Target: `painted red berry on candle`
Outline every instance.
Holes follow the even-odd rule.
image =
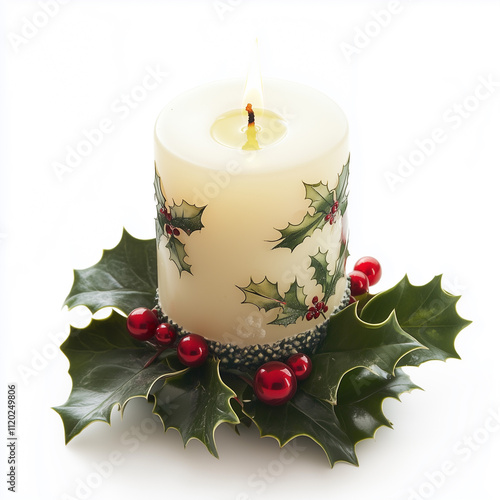
[[[296,379],[300,381],[306,379],[310,374],[312,370],[312,362],[310,358],[305,354],[301,353],[297,353],[289,357],[287,361],[287,365],[291,368],[295,375]]]
[[[349,275],[351,279],[351,296],[358,297],[365,294],[369,292],[369,284],[368,277],[362,272],[357,270],[353,270]]]
[[[189,367],[196,367],[202,365],[208,357],[208,346],[206,341],[202,336],[195,334],[190,334],[183,337],[178,343],[177,352],[178,357],[181,363]]]
[[[260,401],[269,405],[274,406],[282,405],[292,399],[295,394],[297,387],[297,383],[295,375],[291,368],[284,363],[277,361],[271,361],[261,366],[256,372],[253,385],[255,394]]]
[[[381,266],[378,260],[372,257],[366,256],[358,260],[354,266],[354,270],[360,271],[364,273],[368,278],[370,286],[374,285],[379,282],[382,273]]]
[[[132,310],[127,319],[127,328],[131,336],[136,339],[143,341],[151,339],[155,334],[159,322],[157,317],[152,310],[143,307]]]
[[[177,333],[175,328],[171,325],[167,323],[161,323],[156,330],[155,337],[158,344],[164,347],[169,347],[174,344],[177,337]]]

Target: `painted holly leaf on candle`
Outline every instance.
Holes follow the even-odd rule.
[[[295,225],[289,223],[286,228],[277,230],[282,234],[273,249],[280,248],[288,248],[292,251],[308,237],[312,235],[316,230],[321,230],[327,224],[333,225],[337,217],[344,214],[347,207],[347,188],[349,165],[349,158],[347,162],[343,167],[338,179],[336,189],[331,189],[328,184],[320,183],[310,184],[304,183],[305,191],[305,198],[311,201],[308,211],[304,216],[301,222]]]
[[[206,206],[200,207],[188,203],[184,200],[179,204],[168,205],[166,198],[163,192],[161,180],[156,169],[155,163],[155,195],[157,203],[156,233],[157,243],[159,246],[163,235],[167,240],[166,247],[169,251],[170,260],[176,265],[180,275],[185,271],[191,274],[191,265],[186,262],[188,255],[185,249],[186,244],[181,241],[182,233],[188,237],[192,232],[200,230],[204,227],[202,221],[202,216]]]
[[[166,247],[169,251],[170,256],[170,260],[176,265],[178,269],[180,274],[185,271],[191,274],[191,265],[187,263],[185,259],[187,256],[185,249],[185,245],[179,239],[174,236],[169,236],[167,242]]]
[[[303,287],[299,286],[296,280],[295,280],[283,297],[279,292],[277,283],[272,283],[265,277],[261,282],[255,283],[251,278],[250,283],[247,287],[238,287],[245,295],[245,300],[241,303],[249,303],[267,311],[277,308],[282,308],[275,320],[268,324],[272,324],[286,326],[296,323],[299,318],[303,318],[307,313],[308,307],[305,302],[306,296],[303,291]]]
[[[343,167],[342,171],[341,171],[336,189],[336,200],[339,204],[338,209],[343,216],[347,208],[348,198],[347,194],[349,172],[350,154],[347,161],[347,162]]]
[[[313,277],[321,287],[323,292],[323,301],[327,302],[331,296],[335,293],[337,283],[342,276],[344,276],[344,268],[348,253],[346,242],[341,242],[341,245],[338,257],[333,274],[328,271],[327,252],[322,253],[319,249],[317,254],[311,257],[311,265],[314,269]]]
[[[305,303],[306,297],[303,291],[304,287],[299,286],[296,279],[290,287],[290,288],[285,294],[281,312],[279,313],[277,318],[269,324],[287,326],[291,324],[295,324],[299,319],[303,319],[307,313],[309,308]]]
[[[188,235],[195,231],[201,230],[204,227],[201,220],[206,206],[200,207],[195,206],[188,203],[183,200],[180,205],[173,204],[170,208],[171,219],[170,222],[173,228],[177,228],[183,231]]]
[[[272,283],[265,277],[262,281],[255,283],[251,278],[249,286],[243,287],[238,287],[245,295],[245,300],[241,303],[248,303],[256,306],[260,309],[268,311],[277,307],[282,307],[284,304],[284,299],[279,292],[277,283]]]
[[[167,221],[165,214],[161,211],[166,205],[166,199],[163,193],[161,184],[161,180],[156,169],[156,161],[155,164],[155,177],[154,182],[155,196],[157,204],[156,206],[157,212],[157,218],[155,219],[156,227],[156,232],[157,244],[159,245],[160,241],[160,237],[164,234],[164,228]]]

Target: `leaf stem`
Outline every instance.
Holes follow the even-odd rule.
[[[160,347],[156,350],[158,351],[147,361],[143,367],[143,369],[145,369],[151,365],[158,357],[161,353],[167,349],[167,347]]]

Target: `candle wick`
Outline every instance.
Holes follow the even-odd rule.
[[[251,103],[248,103],[245,109],[248,113],[248,125],[250,126],[254,126],[255,124],[255,116]]]
[[[254,112],[250,103],[248,103],[245,109],[248,113],[248,126],[246,131],[247,139],[246,143],[242,147],[242,149],[247,150],[256,150],[260,149],[257,139],[257,130],[255,126],[255,116]]]

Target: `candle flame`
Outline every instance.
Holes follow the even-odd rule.
[[[243,97],[242,110],[245,110],[247,103],[252,103],[254,109],[263,109],[263,102],[262,81],[258,48],[258,41],[256,38],[251,58]]]

